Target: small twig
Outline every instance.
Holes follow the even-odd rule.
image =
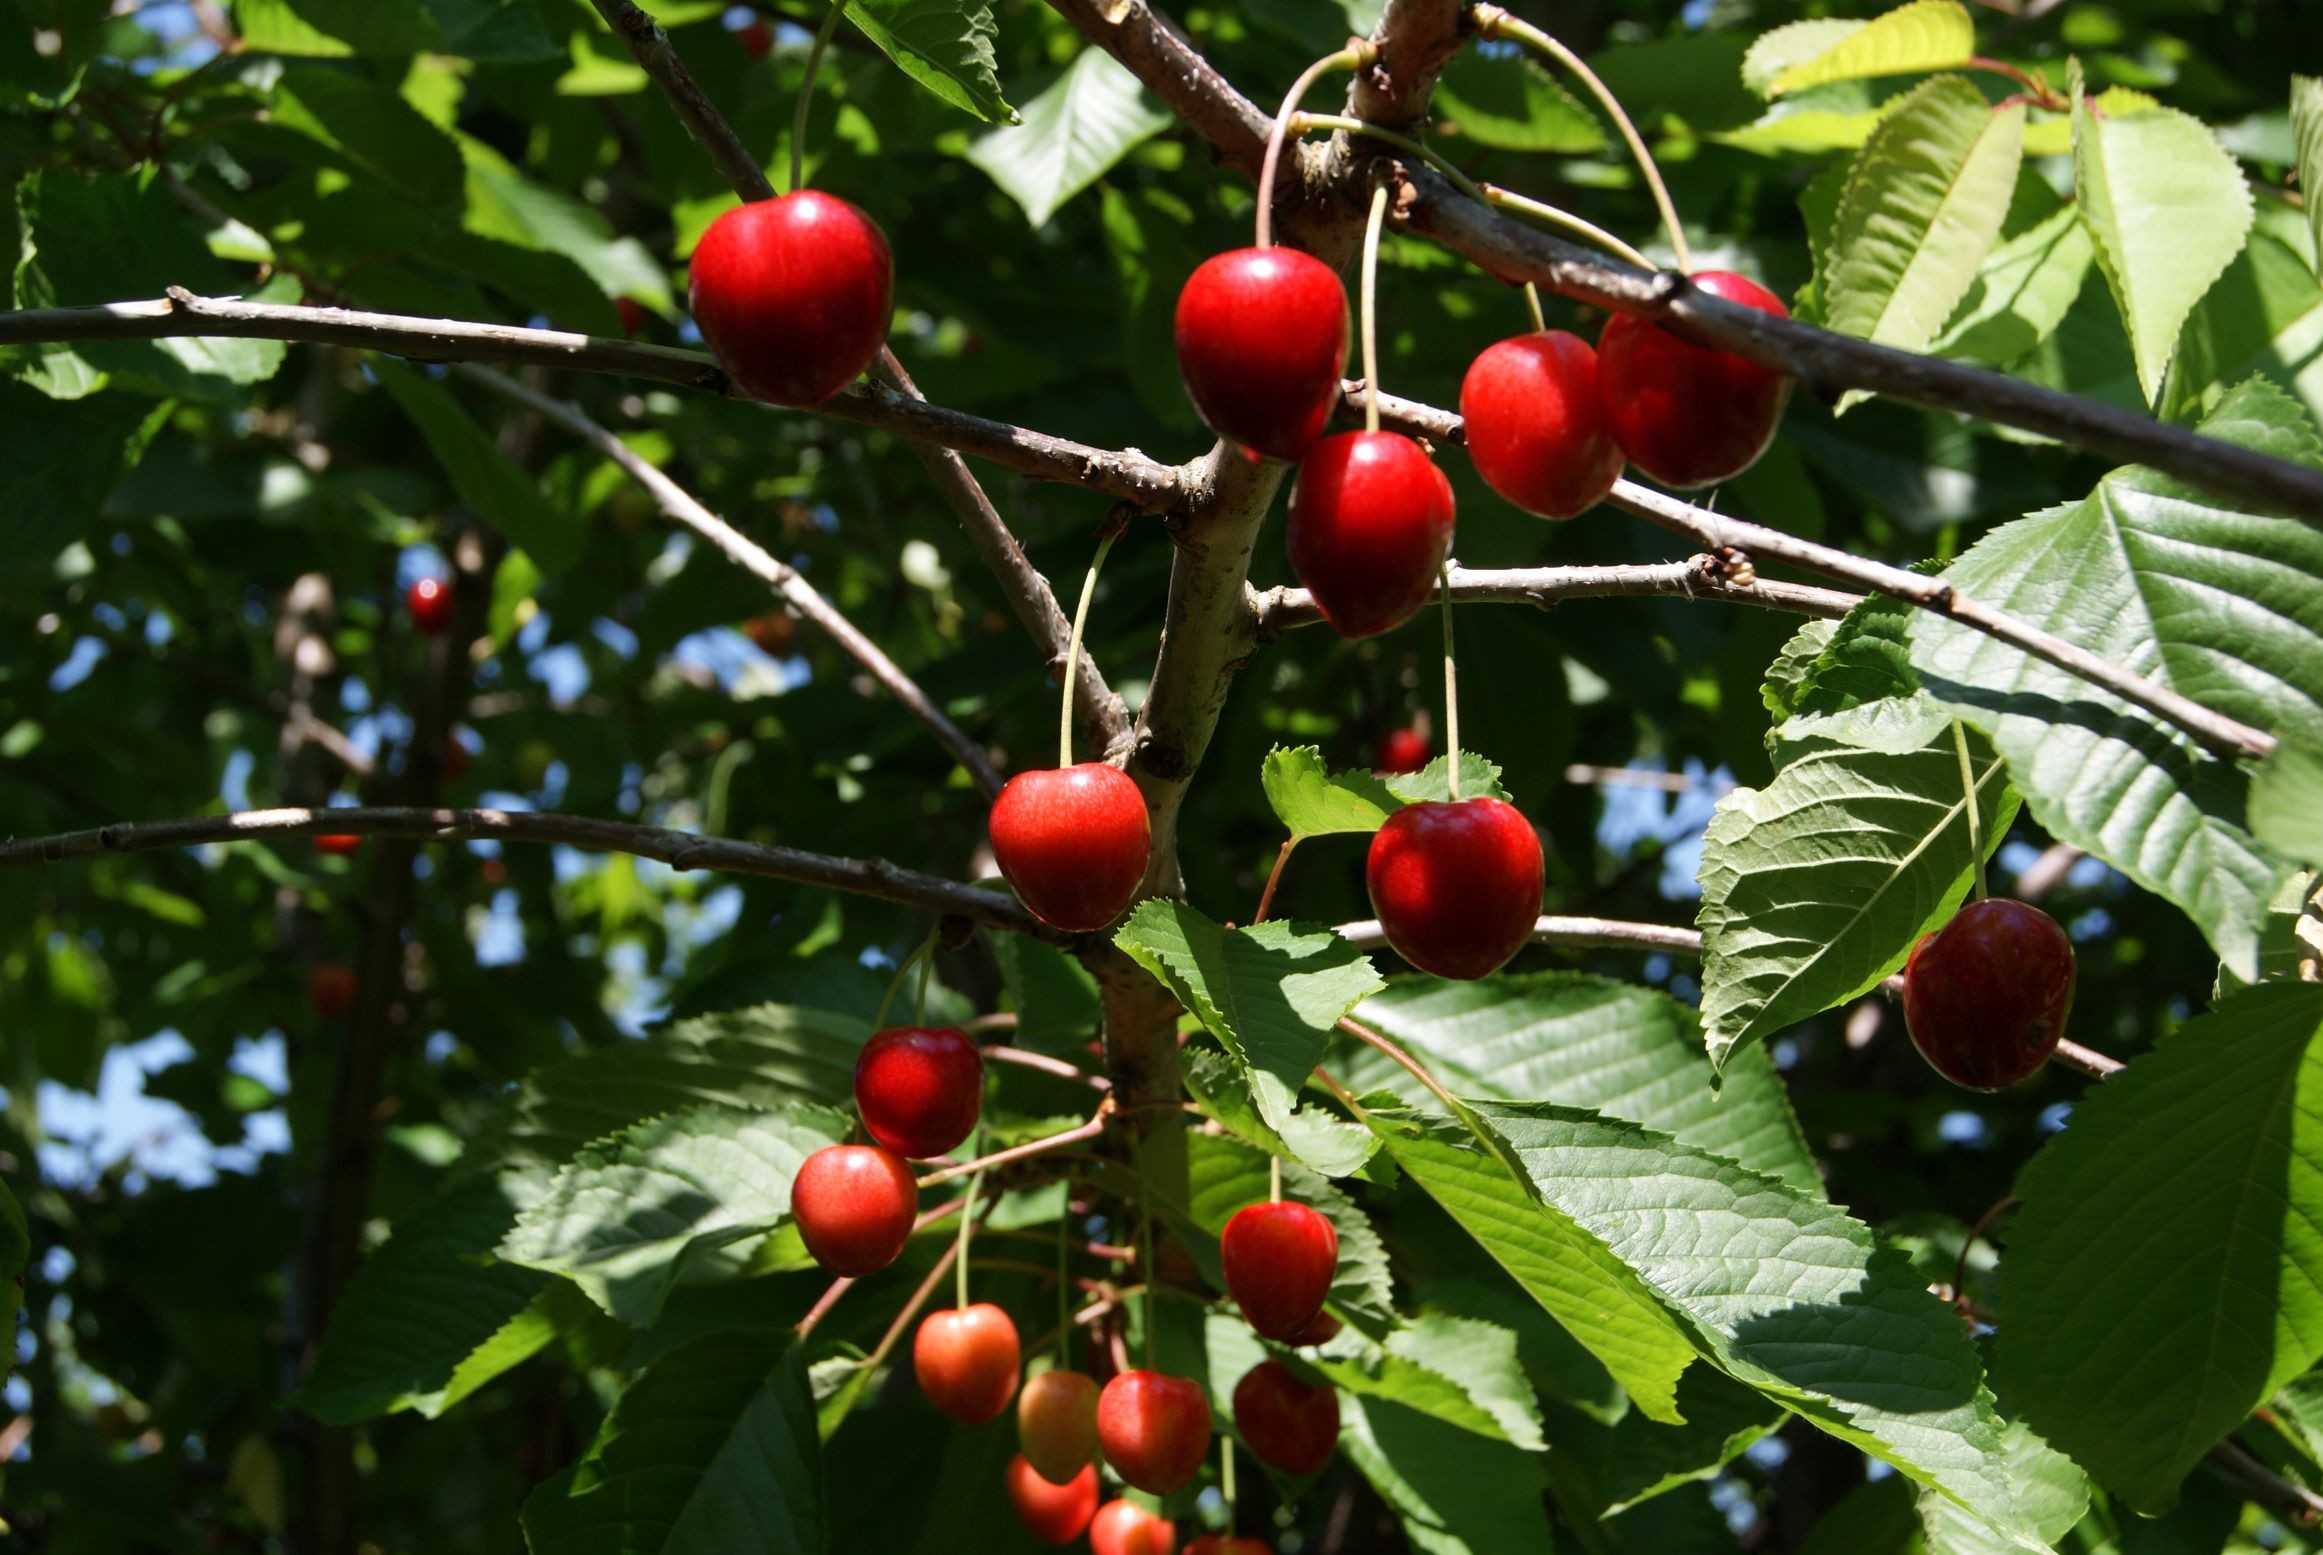
[[[1971,1307],[1965,1286],[1967,1267],[1972,1250],[1976,1242],[1999,1216],[2020,1201],[2010,1193],[1989,1206],[1967,1230],[1956,1262],[1952,1284],[1956,1302],[1964,1313]]]
[[[1450,565],[1451,596],[1459,603],[1522,603],[1546,610],[1572,600],[1632,597],[1676,597],[1735,603],[1827,619],[1842,618],[1863,596],[1839,591],[1760,578],[1745,586],[1723,577],[1706,554],[1680,563],[1585,565],[1511,569],[1473,569]],[[1308,590],[1281,586],[1250,595],[1250,605],[1262,638],[1325,620]]]
[[[857,1283],[855,1277],[841,1276],[832,1282],[796,1326],[796,1332],[803,1336],[811,1332],[829,1312],[843,1295]],[[915,1234],[937,1221],[962,1210],[970,1201],[966,1196],[923,1212],[916,1217],[912,1229]]]
[[[774,198],[775,190],[742,140],[713,104],[672,49],[667,36],[654,18],[629,0],[591,0],[596,9],[639,66],[656,85],[680,121],[727,183],[747,202]]]
[[[2226,1477],[2236,1483],[2249,1498],[2298,1526],[2311,1529],[2323,1520],[2323,1497],[2276,1474],[2231,1437],[2213,1447],[2205,1457]]]
[[[2125,1063],[2068,1039],[2060,1038],[2052,1056],[2053,1060],[2098,1080],[2107,1080],[2118,1074],[2127,1067]]]
[[[1658,949],[1688,955],[1701,954],[1700,932],[1683,927],[1587,917],[1545,915],[1537,919],[1529,940],[1534,943],[1583,947]],[[1359,949],[1377,949],[1387,945],[1386,934],[1376,919],[1339,924],[1333,931]]]
[[[1282,843],[1264,884],[1252,921],[1253,924],[1266,921],[1278,884],[1288,860],[1300,838],[1293,836]]]
[[[1100,1135],[1113,1111],[1111,1099],[1109,1095],[1089,1120],[1073,1128],[1060,1133],[937,1170],[919,1178],[919,1185],[923,1189],[966,1175],[1045,1154]]]
[[[1102,1076],[1093,1074],[1061,1059],[1005,1044],[995,1044],[982,1047],[982,1054],[987,1061],[1005,1063],[1034,1070],[1080,1083],[1101,1091],[1110,1089],[1110,1082]]]
[[[1466,1115],[1462,1104],[1426,1067],[1390,1039],[1350,1018],[1343,1018],[1337,1023],[1339,1029],[1375,1048],[1403,1068],[1447,1106],[1456,1117]]]

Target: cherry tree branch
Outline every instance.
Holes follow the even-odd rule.
[[[1678,563],[1469,570],[1453,563],[1448,573],[1452,598],[1463,603],[1520,603],[1548,610],[1565,601],[1584,598],[1669,596],[1723,600],[1832,619],[1844,616],[1862,597],[1839,591],[1762,579],[1746,585],[1731,580],[1716,559],[1706,554]],[[1324,618],[1307,589],[1279,587],[1251,595],[1259,636],[1268,639],[1287,629],[1318,623]]]
[[[652,80],[680,121],[723,178],[745,200],[771,199],[776,192],[755,158],[678,57],[667,36],[654,17],[629,0],[592,0],[593,6],[645,74]]]
[[[919,1186],[923,1189],[986,1169],[1040,1156],[1096,1137],[1102,1133],[1113,1110],[1112,1099],[1108,1097],[1101,1101],[1092,1117],[1082,1124],[1049,1136],[936,1170],[919,1178]]]
[[[1562,946],[1662,950],[1693,956],[1700,955],[1702,942],[1700,932],[1686,927],[1590,917],[1544,915],[1538,918],[1529,939],[1534,943]],[[1333,932],[1361,950],[1385,949],[1389,943],[1378,920],[1365,920],[1338,925]]]

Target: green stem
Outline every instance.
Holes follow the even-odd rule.
[[[1642,269],[1652,270],[1656,267],[1638,250],[1604,229],[1560,208],[1491,184],[1480,185],[1482,198],[1491,205],[1520,211],[1563,228],[1615,254]]]
[[[1452,599],[1448,558],[1440,570],[1443,631],[1448,793],[1452,801],[1460,800],[1460,750]]]
[[[1071,1291],[1069,1266],[1072,1183],[1069,1177],[1064,1183],[1064,1208],[1058,1223],[1057,1246],[1057,1282],[1059,1317],[1057,1367],[1060,1371],[1070,1369]]]
[[[1228,1517],[1230,1535],[1235,1525],[1235,1512],[1237,1497],[1233,1446],[1233,1438],[1230,1434],[1221,1432],[1221,1458],[1220,1488]]]
[[[1071,627],[1063,677],[1059,745],[1059,767],[1072,766],[1072,739],[1074,688],[1086,625],[1099,572],[1116,536],[1110,528],[1101,538],[1097,550],[1086,575]]]
[[[929,957],[935,945],[938,931],[933,926],[919,944],[895,970],[884,993],[873,1022],[875,1031],[885,1029],[888,1013],[905,979],[913,967]],[[924,1016],[925,980],[923,976],[921,991],[922,1012]]]
[[[813,87],[819,65],[846,7],[847,0],[833,0],[814,38],[806,63],[804,75],[795,105],[792,132],[790,171],[790,187],[794,193],[804,187],[803,171],[806,128]]]
[[[1388,195],[1384,182],[1374,188],[1363,245],[1360,278],[1361,332],[1365,379],[1365,431],[1375,433],[1380,430],[1379,392],[1379,371],[1376,318],[1376,278],[1378,250]]]
[[[1367,45],[1352,44],[1347,48],[1318,60],[1308,66],[1294,82],[1284,100],[1268,136],[1258,185],[1255,224],[1255,246],[1262,249],[1272,246],[1271,217],[1273,194],[1282,148],[1300,101],[1322,76],[1334,70],[1359,68],[1373,50]]]
[[[926,1019],[926,1007],[929,981],[933,963],[933,934],[920,960],[920,972],[915,1001],[915,1025],[924,1027]]]
[[[1527,282],[1524,287],[1524,293],[1535,332],[1546,332],[1547,328],[1539,291],[1535,283]]]
[[[1140,1233],[1140,1271],[1144,1284],[1146,1370],[1156,1370],[1157,1322],[1155,1290],[1158,1282],[1154,1259],[1151,1202],[1144,1169],[1141,1144],[1133,1131],[1131,1137],[1134,1170],[1138,1189],[1141,1216]]]
[[[1281,1157],[1270,1154],[1269,1162],[1270,1172],[1270,1202],[1279,1203],[1282,1199],[1283,1171]]]
[[[1365,135],[1393,146],[1421,159],[1472,198],[1482,201],[1485,197],[1480,187],[1455,165],[1422,143],[1395,131],[1350,116],[1301,113],[1296,116],[1297,128],[1326,128]]]
[[[976,1201],[985,1173],[980,1168],[971,1178],[962,1207],[956,1247],[956,1307],[965,1308],[969,1303],[969,1251]],[[971,1136],[971,1153],[975,1153]]]
[[[1974,899],[1981,901],[1988,895],[1978,789],[1962,721],[1954,719],[1952,725],[1962,778],[1966,819],[1972,858]]]

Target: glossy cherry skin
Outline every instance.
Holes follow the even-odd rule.
[[[1428,801],[1407,806],[1393,814],[1375,835],[1368,854],[1366,876],[1370,899],[1390,945],[1415,968],[1446,978],[1477,979],[1500,969],[1527,941],[1539,915],[1544,877],[1543,857],[1536,833],[1516,808],[1495,798],[1481,797],[1452,802]]]
[[[1100,1508],[1088,1529],[1092,1555],[1173,1555],[1176,1550],[1175,1523],[1126,1500],[1115,1500]]]
[[[1277,246],[1238,250],[1213,256],[1196,269],[1181,292],[1175,315],[1176,350],[1187,395],[1206,424],[1227,440],[1263,455],[1286,460],[1300,460],[1319,437],[1339,400],[1348,342],[1348,312],[1345,288],[1334,270],[1309,254]]]
[[[1163,1495],[1192,1479],[1206,1456],[1211,1438],[1210,1411],[1203,1389],[1194,1381],[1143,1369],[1120,1373],[1102,1389],[1097,1417],[1099,1442],[1106,1461],[1126,1483],[1156,1495]]]
[[[1368,637],[1403,623],[1429,601],[1450,548],[1454,526],[1454,498],[1449,481],[1415,440],[1393,432],[1348,432],[1317,442],[1301,465],[1289,506],[1285,543],[1295,573],[1342,638]]]
[[[1293,1346],[1303,1348],[1317,1346],[1327,1343],[1342,1330],[1342,1323],[1327,1311],[1319,1313],[1308,1325],[1284,1342]]]
[[[980,1048],[959,1028],[899,1027],[877,1032],[860,1052],[854,1073],[854,1096],[866,1129],[878,1143],[906,1157],[922,1159],[944,1155],[964,1141],[977,1125],[983,1099],[984,1071]]]
[[[359,851],[363,838],[357,834],[316,834],[310,839],[315,852],[331,856],[348,857]]]
[[[831,397],[867,370],[886,340],[893,310],[892,258],[883,233],[863,211],[843,199],[809,188],[728,210],[705,231],[690,261],[690,301],[695,322],[724,369],[748,393],[779,404],[808,407]]]
[[[1389,732],[1380,739],[1374,771],[1387,774],[1406,774],[1421,771],[1431,758],[1431,740],[1415,726]]]
[[[1336,1271],[1338,1236],[1330,1221],[1307,1205],[1286,1201],[1248,1205],[1235,1213],[1222,1232],[1221,1252],[1225,1283],[1253,1330],[1265,1338],[1288,1340],[1303,1331],[1319,1315]]]
[[[1565,331],[1544,331],[1500,341],[1475,357],[1464,378],[1460,396],[1465,442],[1478,472],[1493,490],[1523,510],[1549,519],[1572,519],[1603,501],[1623,469],[1624,456],[1600,404],[1596,353],[1585,341]]]
[[[1087,1528],[1096,1511],[1099,1495],[1098,1475],[1094,1465],[1088,1465],[1062,1485],[1052,1484],[1037,1473],[1022,1453],[1014,1457],[1005,1472],[1005,1486],[1021,1523],[1036,1538],[1051,1545],[1069,1544]]]
[[[1108,926],[1131,905],[1145,876],[1151,848],[1150,820],[1142,793],[1124,772],[1105,763],[1085,762],[1067,768],[1026,770],[1010,780],[994,802],[988,825],[995,859],[1023,906],[1046,923],[1071,932],[1089,932]]]
[[[323,963],[311,969],[307,982],[307,994],[310,1006],[316,1015],[325,1020],[335,1020],[346,1014],[354,1005],[358,986],[357,975],[353,968],[337,963]]]
[[[1791,388],[1791,380],[1741,356],[1688,342],[1639,317],[1616,314],[1601,332],[1596,353],[1599,400],[1614,434],[1630,463],[1656,480],[1676,488],[1698,487],[1727,479],[1752,465],[1773,439]],[[1775,295],[1750,280],[1726,271],[1703,271],[1691,276],[1693,286],[1732,302],[1787,319],[1789,311]]]
[[[1070,1480],[1094,1460],[1098,1449],[1096,1415],[1099,1390],[1095,1381],[1083,1373],[1053,1369],[1027,1380],[1019,1394],[1017,1410],[1018,1435],[1024,1456],[1044,1479],[1061,1484]]]
[[[1340,1410],[1334,1388],[1306,1384],[1278,1361],[1267,1360],[1252,1368],[1236,1385],[1232,1402],[1236,1430],[1256,1457],[1286,1474],[1313,1474],[1330,1460],[1340,1431]]]
[[[419,579],[409,586],[406,596],[407,611],[416,630],[426,635],[435,635],[444,631],[450,622],[453,605],[452,587],[448,581],[431,577]]]
[[[753,19],[736,30],[734,35],[738,44],[753,59],[765,58],[773,49],[776,39],[774,28],[763,19]]]
[[[1931,1066],[1953,1083],[1973,1090],[1996,1091],[2022,1082],[2042,1067],[2059,1043],[2075,990],[2076,962],[2070,939],[2054,919],[2024,902],[1995,898],[1969,903],[1942,927],[1922,937],[1912,950],[1904,974],[1904,1011],[1911,1040]]]
[[[896,1258],[907,1240],[916,1215],[917,1183],[903,1157],[881,1147],[837,1145],[818,1149],[802,1163],[791,1185],[791,1209],[808,1250],[822,1268],[833,1274],[858,1277],[882,1270]]]
[[[988,1302],[926,1316],[914,1337],[913,1356],[914,1372],[926,1397],[941,1413],[969,1424],[982,1424],[999,1416],[1015,1395],[1022,1361],[1016,1325],[1001,1308]]]
[[[1196,1539],[1186,1547],[1184,1555],[1273,1555],[1270,1547],[1259,1539],[1227,1535],[1205,1535]]]

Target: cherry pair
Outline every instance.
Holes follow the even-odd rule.
[[[968,1138],[980,1116],[984,1081],[981,1051],[962,1029],[914,1027],[881,1030],[864,1045],[855,1067],[854,1092],[859,1115],[876,1145],[833,1145],[810,1154],[793,1179],[790,1208],[809,1251],[829,1273],[857,1277],[883,1270],[900,1252],[916,1217],[917,1183],[905,1159],[944,1156]]]

